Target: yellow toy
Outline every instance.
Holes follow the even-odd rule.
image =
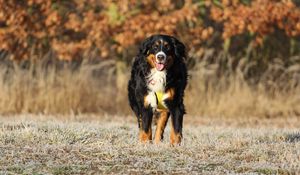
[[[163,110],[167,109],[168,108],[164,105],[163,98],[164,93],[162,92],[156,92],[156,94],[155,92],[158,104],[157,105],[158,109]]]

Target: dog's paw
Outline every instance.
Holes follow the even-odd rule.
[[[157,108],[157,100],[156,96],[154,92],[149,92],[147,96],[145,98],[145,106],[149,106],[149,105],[153,108]]]

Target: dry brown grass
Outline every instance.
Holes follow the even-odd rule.
[[[2,114],[29,113],[63,114],[70,113],[101,113],[112,112],[114,106],[119,99],[114,98],[118,93],[111,83],[113,80],[111,71],[104,74],[98,73],[96,72],[106,67],[112,67],[115,63],[111,61],[107,62],[94,64],[84,63],[78,68],[72,68],[71,64],[67,63],[64,65],[56,67],[52,65],[45,67],[44,62],[38,62],[34,64],[30,64],[28,68],[21,68],[21,66],[16,64],[11,68],[4,66],[0,73],[0,110]]]
[[[246,58],[237,59],[227,55],[220,54],[215,56],[210,55],[208,51],[203,57],[202,60],[197,62],[194,68],[190,72],[190,79],[186,94],[185,102],[189,113],[201,115],[218,116],[233,117],[237,116],[242,117],[256,116],[267,117],[300,116],[300,56],[290,58],[292,63],[287,67],[282,59],[275,59],[264,64],[259,60],[250,61]],[[214,58],[215,62],[211,63]]]
[[[183,145],[178,147],[170,147],[168,139],[170,130],[168,125],[165,140],[161,145],[145,144],[139,144],[137,135],[138,131],[136,122],[133,117],[109,116],[61,116],[59,121],[56,116],[32,115],[20,115],[12,117],[0,117],[0,174],[146,174],[239,174],[300,174],[300,151],[299,118],[292,117],[284,119],[280,118],[251,121],[246,119],[236,120],[215,118],[195,117],[188,116],[185,120]]]
[[[275,117],[291,116],[300,114],[300,89],[298,88],[292,89],[286,92],[279,91],[275,91],[271,94],[269,90],[263,86],[259,86],[255,88],[251,88],[245,81],[236,79],[232,77],[228,79],[220,79],[218,83],[215,86],[211,84],[205,87],[205,84],[198,80],[191,81],[190,86],[186,93],[186,104],[188,112],[192,114],[215,116],[222,116],[231,117],[235,116],[246,117],[252,116]]]
[[[127,115],[132,113],[129,108],[127,100],[127,81],[130,71],[124,64],[113,61],[104,61],[97,63],[83,62],[80,67],[75,68],[69,63],[63,64],[59,66],[54,66],[44,61],[39,61],[34,64],[30,63],[24,68],[16,64],[11,64],[13,66],[1,65],[0,78],[0,114],[7,114],[29,113],[62,114],[79,113],[116,114]],[[205,66],[205,62],[198,62],[194,69],[189,72],[190,76],[185,98],[185,102],[187,109],[187,113],[191,115],[233,117],[247,117],[251,116],[270,117],[281,116],[279,117],[298,116],[300,113],[300,86],[289,87],[288,90],[281,90],[274,81],[272,87],[262,83],[270,81],[267,79],[254,86],[248,83],[244,77],[244,73],[233,72],[219,77],[218,66],[211,64]],[[297,77],[286,80],[288,86],[295,84],[291,81],[297,80],[299,82],[300,72]],[[262,74],[262,76],[272,75],[273,71]]]

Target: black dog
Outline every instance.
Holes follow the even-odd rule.
[[[185,47],[183,43],[182,43],[174,37],[166,35],[153,35],[145,40],[140,47],[138,54],[134,61],[128,86],[128,93],[130,105],[138,119],[138,125],[140,130],[139,137],[142,142],[144,142],[152,140],[152,131],[151,126],[153,115],[157,113],[157,127],[155,133],[155,143],[159,143],[163,138],[163,133],[170,114],[172,119],[170,139],[171,144],[180,144],[182,137],[182,131],[183,115],[185,114],[185,110],[183,102],[184,91],[187,83],[187,70],[184,59],[186,58]]]

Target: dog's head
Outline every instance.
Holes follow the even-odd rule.
[[[175,63],[179,61],[182,61],[185,57],[185,46],[178,40],[174,37],[166,35],[152,35],[144,41],[140,48],[140,54],[142,54],[148,63],[152,68],[156,68],[156,70],[161,71],[168,69]]]

